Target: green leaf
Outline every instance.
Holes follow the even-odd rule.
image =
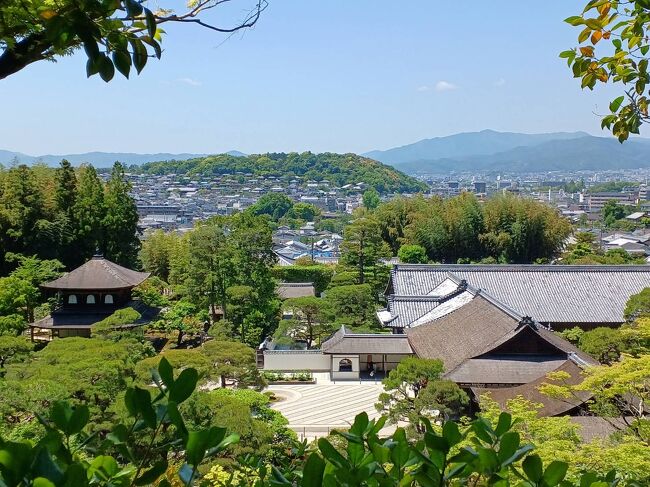
[[[136,387],[134,389],[134,395],[133,399],[135,404],[136,410],[142,417],[149,428],[155,428],[157,423],[156,418],[156,414],[151,403],[151,396],[148,390]]]
[[[510,414],[503,412],[499,415],[497,425],[495,431],[496,436],[500,436],[507,432],[510,428],[512,423],[512,418]]]
[[[88,485],[88,480],[85,469],[80,463],[74,463],[70,465],[66,469],[61,487],[83,487]]]
[[[69,419],[66,434],[71,435],[80,433],[87,424],[89,420],[90,416],[89,410],[87,406],[83,405],[79,405],[75,407],[73,412]]]
[[[165,386],[170,387],[174,384],[173,374],[173,369],[171,365],[168,360],[164,357],[162,357],[159,363],[158,368],[158,372]]]
[[[138,74],[140,73],[146,64],[148,56],[146,48],[143,43],[140,39],[132,39],[131,43],[133,51],[132,56],[134,65]]]
[[[510,431],[503,434],[499,446],[498,459],[502,463],[507,460],[513,456],[519,447],[520,441],[520,435],[516,432]]]
[[[534,454],[526,457],[522,463],[522,467],[528,479],[533,482],[538,483],[542,479],[543,473],[542,466],[542,462],[538,454]]]
[[[610,111],[615,112],[619,109],[621,105],[624,100],[624,96],[623,95],[618,97],[609,104]]]
[[[115,72],[115,68],[111,60],[103,53],[99,59],[99,74],[103,81],[107,82],[111,81],[114,76]]]
[[[565,19],[564,22],[568,23],[573,26],[577,26],[580,25],[584,23],[584,19],[580,16],[572,16]]]
[[[166,459],[162,459],[155,463],[152,467],[141,474],[138,478],[134,480],[134,484],[139,486],[142,485],[146,485],[154,483],[162,474],[164,474],[168,466],[168,463]]]
[[[124,3],[129,17],[136,17],[142,13],[143,9],[143,7],[137,1],[133,0],[125,0]]]
[[[230,435],[226,438],[226,432],[225,428],[211,427],[211,428],[195,431],[189,431],[188,438],[186,444],[186,460],[189,464],[197,466],[203,461],[207,454],[213,454],[224,449],[228,445],[235,442],[240,438],[236,435]]]
[[[128,79],[131,65],[131,58],[128,52],[122,51],[115,51],[112,56],[114,65],[117,69],[124,77]]]
[[[450,446],[454,446],[462,440],[462,435],[459,430],[457,423],[452,421],[448,421],[444,423],[442,431],[443,436],[447,441]]]
[[[184,423],[184,421],[179,411],[176,403],[170,400],[167,405],[167,414],[169,418],[172,423],[176,428],[180,435],[185,439],[187,439],[188,431]]]
[[[304,465],[301,485],[307,487],[319,487],[322,485],[323,475],[325,467],[325,461],[316,453],[312,453],[308,458]]]
[[[542,478],[548,487],[554,487],[562,481],[566,475],[568,468],[568,464],[564,462],[558,461],[552,461],[545,470]]]
[[[169,400],[179,404],[186,400],[194,391],[199,378],[197,370],[193,368],[189,368],[182,371],[174,382],[172,387],[170,389]]]
[[[155,17],[152,12],[148,9],[144,7],[144,10],[149,36],[153,38],[155,35],[157,26]]]
[[[349,463],[332,445],[328,440],[324,438],[320,438],[317,443],[319,448],[325,459],[331,463],[335,466],[339,468],[345,468],[349,467]]]
[[[32,485],[34,487],[55,487],[55,484],[49,480],[43,477],[38,477],[33,480]]]

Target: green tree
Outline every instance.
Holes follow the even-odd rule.
[[[359,284],[364,284],[367,279],[367,273],[372,269],[378,265],[381,259],[390,258],[391,254],[390,249],[386,243],[382,241],[379,225],[375,218],[362,211],[357,213],[354,221],[344,229],[344,240],[341,245],[342,258],[343,262],[357,268]]]
[[[414,264],[421,264],[427,262],[426,250],[422,246],[418,245],[404,245],[400,247],[397,255],[401,262],[405,263]]]
[[[379,401],[376,405],[377,410],[386,414],[390,422],[409,421],[413,427],[418,428],[418,417],[428,412],[429,417],[435,414],[431,409],[438,398],[444,397],[445,393],[437,390],[445,386],[434,385],[440,381],[444,369],[442,361],[438,360],[422,359],[414,357],[409,357],[402,360],[382,381],[385,392],[380,394]],[[420,400],[420,396],[429,385],[432,389]]]
[[[60,164],[60,167],[56,169],[55,174],[56,187],[55,192],[55,197],[57,209],[61,212],[71,221],[74,219],[74,208],[76,200],[76,190],[77,182],[75,173],[73,168],[69,161],[63,159]]]
[[[5,252],[25,253],[29,255],[38,254],[49,246],[51,251],[52,244],[58,243],[59,236],[48,234],[47,230],[51,228],[47,218],[44,195],[33,170],[24,164],[10,169],[3,175],[0,193],[0,208],[2,227],[2,246]]]
[[[287,428],[288,422],[280,413],[272,409],[267,395],[248,389],[228,389],[221,388],[211,391],[195,391],[181,409],[187,425],[194,429],[210,427],[227,427],[229,432],[236,434],[239,438],[239,442],[231,447],[231,454],[236,456],[255,455],[269,461],[276,461],[292,448],[295,435]]]
[[[326,316],[326,306],[327,302],[323,299],[311,296],[305,296],[296,298],[288,299],[283,302],[282,307],[285,313],[289,312],[293,315],[291,320],[285,320],[281,321],[275,335],[276,339],[280,339],[283,337],[291,337],[293,340],[304,341],[310,349],[316,342],[320,343],[323,338],[328,336],[333,330],[332,325],[328,323]]]
[[[637,294],[630,296],[626,304],[624,311],[624,316],[626,320],[631,321],[644,316],[650,315],[650,288],[645,288]]]
[[[377,208],[381,202],[379,192],[374,188],[365,191],[362,196],[363,206],[369,210],[373,210]]]
[[[610,200],[606,202],[601,210],[601,213],[603,221],[606,226],[611,226],[618,220],[625,217],[626,213],[625,207],[621,205],[614,200]]]
[[[104,197],[104,188],[98,176],[96,171],[92,165],[82,165],[78,172],[77,195],[73,209],[74,217],[74,240],[77,251],[77,260],[70,266],[77,267],[103,247],[104,233],[103,223],[106,215],[106,209]]]
[[[4,278],[0,278],[0,316],[7,316],[10,322],[14,323],[14,327],[12,331],[19,333],[24,330],[25,324],[34,321],[34,309],[39,304],[40,294],[39,289],[27,281],[16,277],[10,276]],[[21,321],[14,321],[16,317],[20,317]],[[10,330],[3,330],[2,332],[7,332]]]
[[[187,294],[194,304],[200,307],[208,308],[211,316],[215,316],[217,304],[221,309],[225,318],[228,318],[228,311],[226,291],[228,287],[234,283],[236,271],[232,257],[232,250],[228,245],[225,228],[218,221],[198,226],[189,234],[187,242],[187,270],[179,273],[184,279],[187,290]],[[174,276],[174,260],[186,258],[181,246],[179,251],[174,257],[170,266],[170,277]]]
[[[610,365],[619,360],[621,353],[626,349],[625,339],[620,330],[606,327],[599,327],[592,330],[584,332],[579,339],[579,345],[580,349],[591,355],[603,364]]]
[[[434,417],[446,420],[453,419],[459,419],[464,409],[469,403],[469,398],[465,392],[455,383],[449,380],[436,380],[429,383],[420,392],[414,402],[413,406],[415,411],[419,411],[420,416],[434,415]]]
[[[591,413],[599,416],[609,423],[615,429],[622,430],[632,434],[647,445],[650,440],[650,420],[647,416],[646,404],[650,401],[650,355],[644,355],[637,358],[625,357],[620,361],[609,365],[593,366],[584,370],[585,379],[577,385],[571,383],[569,374],[563,371],[559,371],[548,374],[546,382],[539,389],[544,394],[571,403],[581,404],[580,398],[586,391],[593,396],[588,406]],[[612,420],[614,418],[621,421]]]
[[[256,203],[246,210],[254,215],[269,215],[273,220],[277,221],[285,216],[293,207],[293,201],[285,195],[281,193],[267,193],[260,198]]]
[[[131,185],[126,178],[122,164],[116,162],[113,166],[106,188],[104,201],[106,210],[106,214],[103,220],[104,238],[104,251],[107,258],[121,265],[132,268],[137,266],[138,252],[141,245],[137,235],[137,223],[139,219],[135,203],[130,195]]]
[[[0,368],[4,368],[6,364],[10,361],[27,356],[33,349],[33,345],[27,338],[14,336],[0,335]]]
[[[203,332],[203,322],[197,316],[197,309],[193,304],[187,301],[182,300],[173,303],[164,313],[161,319],[165,330],[172,330],[177,331],[177,346],[181,346],[184,338],[188,335],[191,336]]]
[[[310,282],[314,285],[315,293],[319,295],[328,288],[334,274],[334,270],[333,266],[318,264],[304,266],[297,265],[287,266],[274,266],[272,269],[272,276],[281,282],[300,283]]]
[[[354,328],[369,328],[379,326],[375,314],[375,300],[373,296],[372,288],[367,284],[362,285],[349,285],[339,286],[332,288],[327,291],[325,299],[328,313],[330,317],[329,321],[338,326],[343,325],[350,326]]]
[[[304,221],[314,221],[316,216],[320,215],[321,210],[312,204],[299,202],[299,203],[294,204],[287,214],[289,217]]]
[[[152,233],[143,241],[140,256],[145,270],[160,278],[164,281],[169,281],[170,272],[171,268],[172,252],[180,237],[173,233],[167,233],[162,230],[157,230]]]
[[[87,57],[86,70],[87,77],[98,73],[106,83],[112,79],[116,70],[128,78],[132,67],[140,74],[150,56],[160,58],[162,52],[159,42],[164,31],[158,25],[171,22],[198,24],[214,31],[230,33],[253,26],[266,6],[266,2],[258,1],[241,22],[233,27],[220,27],[207,20],[205,14],[222,3],[214,0],[199,0],[188,5],[185,11],[175,12],[173,3],[161,4],[153,11],[138,2],[127,0],[117,0],[106,3],[95,0],[85,0],[81,3],[68,0],[47,3],[10,0],[2,5],[5,15],[0,16],[0,79],[6,78],[35,62],[43,60],[53,60],[83,48]]]
[[[208,358],[212,367],[212,372],[220,381],[221,387],[227,387],[229,382],[233,383],[237,388],[245,388],[251,386],[261,387],[265,384],[258,371],[256,363],[255,351],[251,348],[241,343],[234,341],[227,341],[211,340],[202,345],[201,350]]]
[[[233,331],[238,332],[241,342],[248,343],[246,339],[248,334],[247,326],[250,315],[256,311],[258,301],[259,297],[255,289],[250,286],[242,285],[238,285],[227,288],[226,293],[230,309],[229,320],[233,326]],[[248,344],[253,346],[257,345],[260,341],[259,338]]]

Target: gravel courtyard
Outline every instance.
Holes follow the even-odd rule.
[[[366,411],[371,419],[379,416],[374,406],[380,393],[383,389],[380,382],[343,382],[331,383],[319,380],[318,384],[282,385],[273,385],[269,387],[281,400],[273,404],[273,408],[279,411],[289,420],[291,428],[298,434],[299,438],[313,438],[327,435],[331,429],[340,428],[348,428],[353,421],[355,416],[361,412]]]

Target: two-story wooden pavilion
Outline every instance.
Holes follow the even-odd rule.
[[[97,255],[81,266],[53,281],[41,285],[42,291],[48,295],[56,297],[57,307],[51,314],[31,324],[31,336],[33,341],[37,330],[49,330],[49,338],[77,336],[89,337],[93,325],[111,315],[118,309],[130,306],[137,308],[139,304],[132,302],[132,289],[148,278],[150,274],[136,271],[124,267]]]

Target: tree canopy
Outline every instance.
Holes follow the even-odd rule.
[[[646,34],[650,26],[650,4],[645,0],[635,0],[622,2],[605,0],[591,0],[586,5],[582,12],[568,18],[564,21],[580,30],[577,38],[578,46],[560,53],[560,57],[566,59],[574,77],[580,79],[581,87],[592,90],[599,84],[610,84],[619,85],[621,94],[609,104],[609,114],[602,116],[601,127],[609,129],[622,143],[632,134],[638,134],[640,126],[650,120],[648,113],[648,86],[650,79],[647,54],[650,49],[650,43]]]
[[[185,11],[174,11],[175,2],[164,2],[153,7],[145,2],[130,0],[35,1],[9,0],[3,3],[0,15],[0,79],[6,78],[35,62],[43,60],[55,61],[60,56],[68,55],[83,48],[87,57],[86,72],[87,76],[98,74],[106,83],[113,78],[116,70],[128,79],[132,67],[140,74],[150,56],[160,58],[162,54],[161,42],[164,31],[160,26],[166,23],[187,23],[204,27],[217,32],[230,33],[253,26],[266,6],[266,0],[257,0],[241,20],[231,27],[214,25],[209,19],[209,12],[224,2],[217,0],[200,0],[188,2]]]

